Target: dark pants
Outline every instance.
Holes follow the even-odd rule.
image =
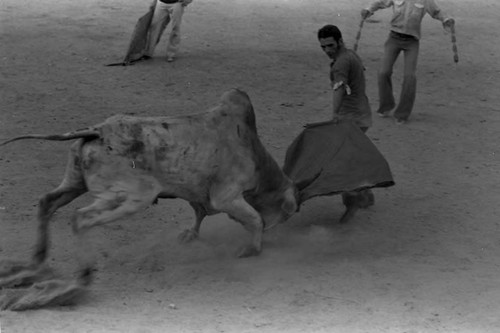
[[[352,206],[356,206],[358,208],[366,208],[370,206],[374,205],[374,193],[369,189],[365,189],[367,190],[362,190],[354,192],[346,192],[342,194],[342,200],[344,205],[348,208]]]
[[[387,113],[396,106],[393,93],[392,80],[393,66],[402,50],[404,53],[404,72],[402,88],[399,103],[394,112],[394,118],[407,120],[412,111],[416,95],[416,84],[417,86],[416,71],[419,48],[419,41],[414,37],[397,33],[391,31],[384,47],[384,56],[381,68],[378,75],[379,105],[378,113]]]
[[[347,192],[342,193],[342,199],[343,203],[346,207],[347,210],[358,208],[366,208],[374,204],[374,195],[370,189],[366,189],[366,190]],[[368,129],[368,127],[359,127],[365,133]]]

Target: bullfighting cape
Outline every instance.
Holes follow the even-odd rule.
[[[147,12],[139,18],[134,28],[129,45],[128,49],[122,62],[109,64],[106,66],[116,66],[120,65],[125,66],[130,65],[135,62],[141,59],[145,52],[148,39],[148,35],[150,28],[157,0],[153,0]]]
[[[355,125],[349,121],[338,123],[329,122],[318,123],[306,125],[306,127],[292,143],[287,150],[283,170],[285,174],[295,182],[300,194],[300,203],[316,196],[332,195],[345,192],[377,187],[387,187],[395,184],[388,164],[385,158],[367,136]]]

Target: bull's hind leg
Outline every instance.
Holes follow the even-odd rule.
[[[48,225],[52,216],[57,209],[67,204],[79,196],[87,191],[83,176],[79,167],[79,144],[74,144],[70,152],[64,177],[61,183],[57,188],[43,196],[39,201],[38,212],[38,231],[36,244],[32,262],[26,263],[11,261],[5,261],[0,263],[0,287],[10,287],[27,285],[53,277],[53,272],[44,263],[46,259],[49,245]]]
[[[72,201],[87,191],[87,187],[84,178],[80,165],[81,159],[81,140],[72,145],[69,154],[64,177],[61,183],[58,187],[41,198],[39,202],[38,213],[38,238],[33,258],[36,263],[40,263],[44,262],[47,256],[47,250],[49,245],[48,228],[48,224],[52,216],[56,210]]]
[[[91,281],[91,277],[94,267],[94,257],[89,241],[89,232],[93,227],[114,221],[124,216],[132,214],[149,205],[154,201],[160,191],[159,185],[154,180],[142,178],[129,180],[115,181],[113,183],[99,184],[99,188],[106,188],[106,191],[95,193],[96,199],[91,205],[76,211],[73,223],[73,230],[77,238],[76,250],[79,263],[79,270],[76,280],[49,280],[34,284],[30,289],[26,289],[22,294],[16,295],[5,301],[0,300],[0,307],[16,310],[23,310],[36,308],[44,306],[63,305],[71,302],[84,293]]]
[[[192,227],[181,232],[178,237],[179,241],[183,243],[187,243],[197,238],[198,238],[202,220],[208,215],[209,215],[204,205],[197,203],[193,202],[189,202],[191,206],[195,212],[196,218],[194,223]]]
[[[90,245],[89,232],[93,227],[111,222],[123,217],[134,214],[140,210],[145,208],[153,203],[161,191],[161,187],[154,178],[150,177],[136,178],[115,181],[109,186],[105,186],[106,190],[95,194],[96,200],[90,206],[80,209],[76,212],[73,224],[73,230],[77,238],[77,254],[79,261],[79,283],[85,286],[90,284],[95,263],[95,258]]]
[[[76,179],[67,179],[65,178],[62,184],[58,188],[42,197],[39,202],[38,215],[38,220],[39,224],[38,229],[38,238],[33,259],[36,263],[40,263],[44,262],[47,256],[47,250],[49,245],[48,228],[49,221],[57,209],[69,203],[87,191],[83,178],[76,183]]]

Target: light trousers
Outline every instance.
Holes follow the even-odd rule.
[[[400,53],[404,51],[404,73],[402,86],[399,103],[394,112],[394,118],[406,120],[410,115],[412,111],[416,95],[416,87],[417,85],[416,72],[419,48],[419,41],[414,38],[406,38],[397,33],[391,32],[384,46],[384,55],[381,68],[378,75],[379,103],[379,108],[377,112],[382,113],[390,112],[396,105],[393,93],[392,80],[393,66]]]
[[[171,24],[171,31],[167,45],[167,57],[174,57],[178,50],[180,42],[180,29],[184,8],[181,3],[166,4],[160,1],[157,1],[150,28],[146,50],[146,55],[152,57],[154,54],[155,48],[159,42],[164,31],[169,23]]]

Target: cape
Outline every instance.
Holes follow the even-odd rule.
[[[368,137],[355,125],[351,122],[347,121],[336,124],[331,121],[306,125],[304,129],[292,143],[287,150],[283,169],[284,173],[296,183],[299,193],[300,203],[317,196],[324,196],[377,187],[387,187],[395,184],[388,162]]]
[[[153,0],[149,8],[148,12],[141,16],[138,20],[133,31],[129,46],[125,56],[122,62],[109,64],[106,66],[125,66],[130,65],[139,60],[143,57],[146,47],[148,39],[148,35],[152,20],[157,0]]]

